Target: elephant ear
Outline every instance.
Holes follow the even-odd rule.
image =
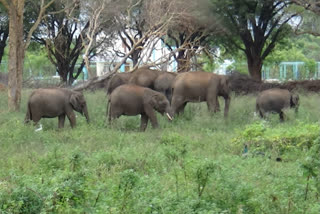
[[[299,103],[299,95],[295,94],[291,94],[290,101],[290,107],[293,107],[298,105]]]
[[[162,99],[161,94],[157,92],[153,91],[150,89],[146,89],[145,93],[144,94],[144,102],[150,105],[154,108],[158,108],[159,106],[159,101],[163,100]]]
[[[70,103],[74,109],[79,109],[79,107],[78,94],[74,93],[72,93],[70,97]]]

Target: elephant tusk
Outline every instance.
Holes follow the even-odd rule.
[[[169,120],[173,120],[173,119],[167,112],[166,115],[167,116]]]

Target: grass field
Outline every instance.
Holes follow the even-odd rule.
[[[139,132],[139,117],[122,117],[110,128],[106,122],[106,98],[104,92],[85,93],[91,120],[89,126],[83,117],[77,113],[77,128],[71,129],[68,120],[64,129],[58,130],[57,119],[42,119],[43,131],[35,133],[35,127],[22,124],[25,116],[27,98],[31,91],[27,90],[23,92],[21,111],[12,113],[7,111],[7,95],[0,92],[0,213],[173,213],[276,213],[320,213],[320,177],[319,173],[320,163],[319,140],[320,96],[315,94],[300,94],[301,103],[298,116],[291,110],[286,112],[288,119],[285,123],[280,123],[277,115],[270,115],[266,122],[254,116],[255,96],[232,96],[229,118],[225,121],[221,112],[213,116],[207,112],[206,104],[188,104],[184,115],[176,118],[171,123],[165,118],[158,114],[160,129],[152,129],[149,125],[145,133]],[[248,152],[244,155],[244,145],[248,145]],[[224,102],[220,100],[222,108]]]

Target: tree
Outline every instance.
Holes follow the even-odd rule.
[[[288,13],[287,10],[291,3],[289,1],[279,0],[228,0],[226,1],[212,0],[216,6],[214,13],[220,14],[223,24],[227,29],[226,34],[219,38],[221,43],[230,50],[240,50],[244,52],[246,56],[249,74],[253,79],[261,81],[261,71],[264,59],[269,55],[279,41],[280,42],[285,37],[290,29],[288,23],[296,14]]]
[[[3,55],[4,55],[4,50],[6,46],[7,40],[9,33],[9,23],[8,14],[5,7],[4,6],[0,4],[0,63],[1,63]]]
[[[71,85],[75,79],[79,76],[84,66],[84,61],[82,61],[81,65],[76,73],[74,73],[74,69],[80,55],[84,47],[82,43],[82,36],[79,36],[89,27],[89,22],[84,23],[84,27],[79,34],[79,23],[73,19],[80,17],[80,7],[78,1],[73,5],[66,1],[59,0],[52,4],[50,8],[48,9],[49,13],[46,17],[40,24],[41,33],[39,35],[35,35],[35,39],[45,46],[47,50],[49,59],[53,65],[57,68],[57,71],[63,82]]]
[[[127,6],[120,9],[119,15],[115,16],[116,30],[116,35],[117,35],[116,39],[120,38],[121,41],[125,48],[129,51],[132,49],[136,41],[142,38],[144,33],[147,31],[145,24],[145,20],[143,16],[145,8],[145,0],[138,0],[134,1],[130,0],[129,2],[125,1]],[[142,53],[142,48],[136,48],[128,58],[132,60],[133,66],[136,66],[138,63]],[[114,48],[115,53],[120,57],[124,57],[126,53],[118,49]],[[148,38],[144,39],[146,40],[142,40],[139,46],[142,47],[147,43]]]
[[[134,70],[141,63],[142,59],[149,59],[152,51],[156,42],[165,35],[169,25],[173,23],[177,15],[170,12],[171,11],[167,6],[172,0],[146,0],[144,6],[146,9],[143,15],[145,21],[144,25],[146,30],[143,34],[141,38],[133,41],[132,47],[124,56],[114,67],[111,72],[105,74],[101,76],[92,78],[82,84],[76,86],[74,90],[82,90],[87,88],[92,85],[101,83],[112,76],[120,67],[132,54],[136,49],[142,49],[142,56],[137,64],[133,69]],[[140,46],[143,41],[147,41],[144,46]],[[175,52],[171,53],[174,54]]]
[[[8,104],[9,110],[14,111],[18,111],[20,107],[21,99],[22,82],[23,64],[25,55],[25,51],[29,45],[32,34],[35,30],[43,17],[46,10],[53,2],[54,0],[47,2],[44,0],[40,0],[40,6],[41,10],[39,12],[38,17],[31,28],[27,34],[25,41],[23,25],[24,12],[25,0],[0,0],[0,1],[8,12],[9,16],[9,62],[8,89]]]
[[[312,11],[317,14],[320,14],[320,0],[292,0],[290,1],[298,5],[303,7],[308,10]]]
[[[218,22],[216,18],[210,11],[213,6],[210,1],[206,0],[195,1],[185,0],[176,0],[172,2],[172,13],[178,14],[175,19],[168,28],[166,37],[162,39],[168,48],[172,51],[176,48],[178,50],[174,57],[178,65],[178,72],[189,71],[191,67],[190,60],[195,55],[198,50],[206,45],[206,39],[211,35],[215,35],[221,31],[222,29]]]

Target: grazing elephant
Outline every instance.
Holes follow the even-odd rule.
[[[177,74],[175,73],[157,70],[153,70],[148,68],[143,67],[145,68],[140,68],[133,72],[132,76],[129,81],[129,83],[152,89],[162,93],[167,97],[170,102],[171,100],[172,94],[171,90],[171,86]]]
[[[128,83],[132,75],[132,72],[123,72],[121,73],[116,73],[110,80],[108,84],[107,90],[107,94],[110,95],[114,89],[121,85],[126,84]]]
[[[122,115],[126,115],[131,116],[141,114],[141,121],[140,130],[145,131],[149,118],[153,128],[157,128],[158,124],[156,116],[154,110],[155,110],[162,114],[166,113],[166,116],[172,121],[172,113],[171,108],[169,102],[166,97],[162,94],[148,88],[135,85],[131,84],[126,84],[116,88],[111,94],[110,99],[110,107],[108,115],[110,124],[113,119],[120,117]]]
[[[187,72],[179,74],[176,78],[172,86],[173,90],[172,103],[171,103],[174,114],[183,112],[187,102],[202,102],[206,100],[209,111],[215,112],[220,110],[219,107],[218,96],[224,97],[225,103],[224,116],[227,117],[229,109],[230,101],[230,87],[228,77],[226,76],[200,71],[194,72]]]
[[[89,122],[89,117],[86,102],[84,95],[80,92],[72,90],[61,88],[52,88],[48,89],[43,88],[33,91],[29,98],[28,102],[27,111],[25,119],[25,123],[27,123],[32,119],[36,125],[41,118],[51,118],[58,117],[58,127],[63,128],[64,126],[65,116],[67,116],[70,122],[72,129],[76,124],[76,118],[73,110],[77,111],[86,117],[88,124]]]
[[[299,95],[295,94],[294,94],[286,89],[273,88],[275,89],[270,89],[262,91],[258,96],[256,100],[256,112],[259,113],[260,117],[264,117],[266,112],[274,112],[279,114],[280,120],[281,121],[285,120],[284,119],[284,114],[282,110],[289,107],[291,108],[295,108],[295,112],[297,113],[298,112],[299,102]]]

